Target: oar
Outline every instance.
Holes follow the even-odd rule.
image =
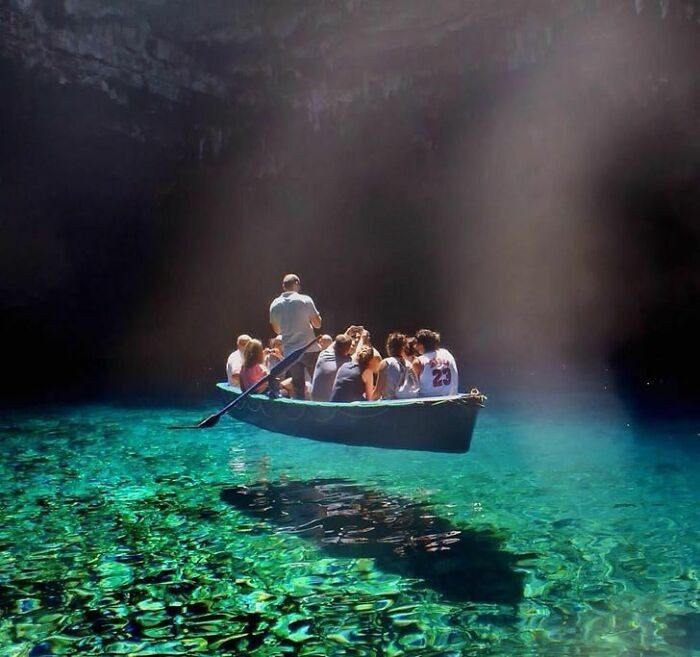
[[[306,345],[294,351],[274,366],[268,374],[233,400],[220,410],[212,414],[195,425],[181,426],[172,426],[168,429],[201,429],[214,427],[219,422],[220,418],[234,406],[242,400],[250,395],[264,383],[283,373],[298,361],[303,355],[313,344],[317,342],[318,338],[315,338]]]

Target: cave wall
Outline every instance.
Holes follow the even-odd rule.
[[[206,0],[194,3],[184,0],[3,0],[0,5],[0,54],[26,71],[37,72],[64,88],[77,87],[107,98],[114,107],[112,117],[102,117],[100,127],[141,141],[156,142],[181,149],[182,156],[203,160],[220,156],[263,118],[282,112],[292,120],[304,120],[316,131],[347,123],[397,96],[410,95],[414,108],[432,108],[438,114],[451,106],[460,95],[443,82],[468,84],[471,79],[502,77],[546,62],[558,40],[566,39],[573,25],[597,15],[608,21],[636,22],[639,34],[649,22],[674,30],[684,29],[697,37],[700,9],[696,0],[616,0],[591,2],[540,0],[518,3],[464,2],[460,0],[440,0],[431,3],[354,0],[321,3]],[[256,163],[259,174],[275,173],[275,164]],[[172,112],[186,116],[167,120]]]
[[[392,328],[436,324],[460,344],[464,361],[480,372],[567,366],[577,361],[608,362],[637,385],[662,385],[678,394],[689,386],[683,351],[697,327],[695,250],[677,245],[697,245],[699,3],[691,0],[629,0],[509,3],[440,1],[261,2],[253,0],[0,0],[0,154],[0,209],[6,229],[2,243],[2,338],[20,348],[3,390],[21,396],[35,388],[49,351],[63,390],[114,389],[115,385],[207,389],[234,331],[266,332],[265,309],[281,271],[301,269],[334,328],[366,318],[378,336]],[[561,221],[576,196],[596,198],[575,220]],[[352,268],[338,264],[338,244],[353,252]],[[552,188],[567,188],[574,177],[578,186],[567,197],[555,198]],[[596,166],[568,165],[578,158]]]

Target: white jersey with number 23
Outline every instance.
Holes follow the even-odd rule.
[[[455,359],[448,350],[440,348],[436,351],[426,353],[418,357],[423,367],[419,381],[421,397],[445,396],[458,394],[458,372]]]

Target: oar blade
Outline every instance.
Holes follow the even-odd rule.
[[[197,424],[196,427],[200,429],[205,428],[210,428],[216,425],[219,421],[221,417],[221,413],[214,413]]]
[[[175,425],[167,427],[170,430],[192,430],[210,428],[215,426],[219,421],[221,417],[221,412],[210,415],[206,418],[198,423],[191,425]]]
[[[197,424],[189,426],[171,426],[170,429],[204,429],[216,426],[223,415],[239,402],[246,398],[256,390],[263,384],[270,381],[274,377],[284,372],[302,356],[318,339],[315,338],[305,346],[293,352],[272,368],[270,372],[254,386],[243,392],[219,411],[209,416]]]

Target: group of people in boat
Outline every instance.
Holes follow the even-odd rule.
[[[380,352],[372,345],[370,333],[362,326],[353,325],[333,339],[330,335],[322,335],[284,375],[272,382],[273,390],[294,398],[318,401],[346,402],[456,395],[458,390],[458,372],[455,359],[449,351],[441,346],[439,333],[424,328],[411,337],[399,332],[391,332],[386,341],[386,357],[382,358]],[[244,334],[238,337],[236,350],[229,356],[226,367],[228,384],[246,390],[257,385],[256,392],[263,392],[271,386],[269,382],[258,383],[287,355],[310,344],[323,322],[312,298],[301,293],[301,281],[296,274],[288,274],[282,281],[282,294],[273,301],[270,307],[270,324],[276,335],[265,348],[261,341]]]

